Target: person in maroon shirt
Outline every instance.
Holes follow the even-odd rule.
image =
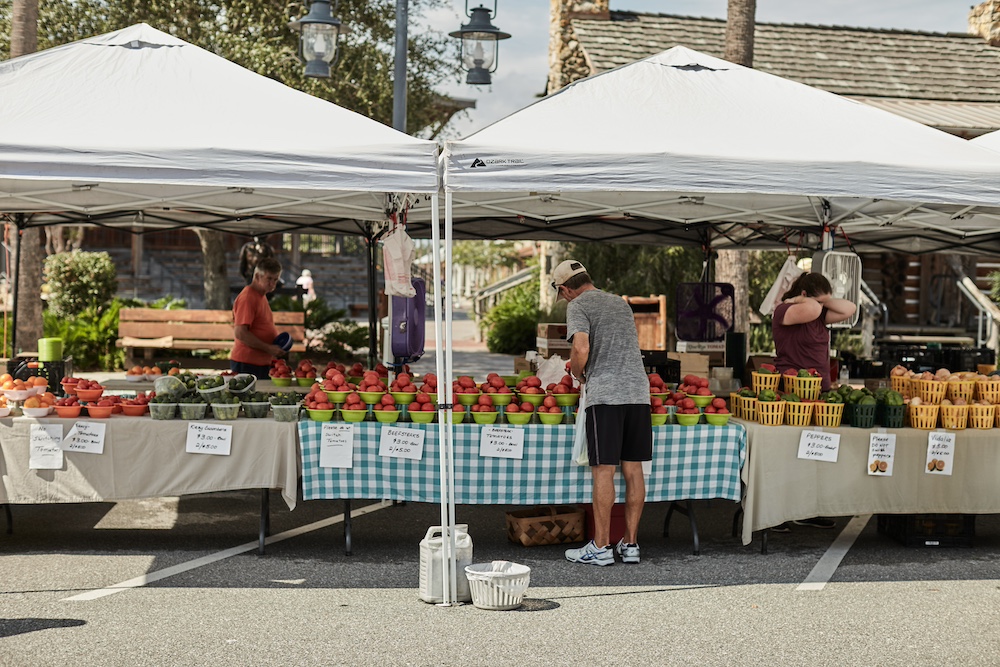
[[[808,272],[799,276],[782,297],[782,303],[775,308],[772,319],[772,330],[775,346],[775,366],[780,374],[787,370],[815,369],[821,374],[823,391],[829,390],[831,385],[829,353],[830,347],[830,334],[826,326],[852,318],[857,306],[849,300],[832,298],[832,288],[827,278],[820,274]],[[833,528],[836,522],[823,516],[793,521],[794,524],[822,528]],[[786,523],[770,528],[775,532],[788,532],[791,528]]]
[[[782,301],[774,310],[772,321],[772,330],[776,352],[775,365],[780,374],[787,370],[814,369],[821,374],[823,391],[829,390],[831,385],[830,370],[830,335],[826,325],[847,320],[853,316],[857,306],[851,301],[833,298],[831,284],[822,274],[806,272],[798,277],[783,296]]]

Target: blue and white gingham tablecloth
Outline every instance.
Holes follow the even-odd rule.
[[[525,430],[523,460],[479,456],[480,424],[455,424],[453,428],[455,448],[455,502],[459,504],[483,504],[518,505],[590,502],[592,490],[589,468],[570,460],[575,425],[550,426],[546,425],[509,426]],[[440,502],[439,435],[438,424],[399,424],[395,426],[426,430],[422,459],[418,461],[377,455],[382,423],[356,423],[353,468],[319,468],[321,422],[301,421],[299,427],[304,500],[325,499],[387,499],[420,502]],[[743,426],[735,423],[724,427],[703,425],[688,427],[670,425],[654,428],[654,454],[651,473],[646,482],[647,502],[718,498],[736,501],[741,499],[740,472],[745,459],[747,436]],[[615,483],[619,502],[624,502],[624,486],[618,472]]]

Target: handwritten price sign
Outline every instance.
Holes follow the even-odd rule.
[[[85,421],[77,421],[60,444],[63,451],[68,451],[99,454],[103,454],[106,424],[102,423]]]
[[[384,424],[381,430],[378,455],[385,457],[393,457],[417,460],[422,459],[425,432],[420,429],[406,428]]]
[[[496,457],[523,460],[524,429],[499,426],[485,426],[481,429],[479,455],[485,457]]]
[[[63,433],[62,424],[45,424],[31,423],[29,434],[29,469],[37,470],[52,469],[63,469],[63,453],[60,447]]]
[[[196,423],[189,423],[185,450],[187,453],[219,455],[226,456],[230,455],[232,436],[232,425]]]
[[[930,432],[928,435],[927,456],[925,472],[929,474],[944,475],[952,475],[955,446],[955,434],[947,432]]]
[[[798,458],[803,459],[836,463],[839,455],[840,434],[804,430],[800,436]]]
[[[322,427],[319,464],[321,468],[353,468],[353,460],[355,423],[345,423],[323,422]]]

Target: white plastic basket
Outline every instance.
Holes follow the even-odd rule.
[[[473,604],[478,608],[486,610],[511,610],[521,606],[525,594],[529,586],[530,570],[528,566],[506,561],[494,561],[490,563],[471,564],[464,569],[469,582]]]

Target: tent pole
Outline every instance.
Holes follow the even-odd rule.
[[[447,424],[445,446],[447,450],[448,464],[447,476],[445,480],[448,485],[448,521],[450,540],[450,552],[452,556],[450,563],[449,574],[453,594],[457,594],[457,562],[455,556],[455,528],[456,518],[455,495],[454,435],[453,426],[449,420]],[[445,330],[446,364],[446,383],[448,402],[451,405],[453,398],[452,388],[453,374],[453,330],[452,291],[449,287],[445,292]],[[452,193],[446,192],[444,235],[445,262],[444,267],[446,279],[449,285],[452,274],[453,220]]]
[[[444,382],[445,374],[444,346],[442,342],[442,299],[441,242],[438,194],[431,197],[431,215],[433,278],[434,321],[435,331],[435,370],[438,380],[438,432],[440,491],[440,523],[442,530],[441,570],[442,574],[442,605],[449,606],[453,598],[450,577],[444,575],[449,572],[452,553],[449,548],[450,543],[445,532],[448,525],[448,486],[446,482],[448,467],[447,454],[445,446],[447,423],[451,415],[451,410],[445,407],[448,403]]]
[[[25,214],[19,213],[15,215],[15,232],[11,239],[12,243],[15,248],[15,256],[13,281],[10,286],[13,292],[11,337],[11,359],[17,356],[17,330],[18,320],[17,313],[19,299],[20,275],[21,259],[23,252],[21,233],[26,224]]]
[[[374,232],[372,224],[368,222],[365,227],[368,253],[367,273],[368,281],[368,308],[369,330],[369,361],[368,368],[372,369],[376,366],[379,355],[377,323],[378,319],[377,288],[376,265],[377,251],[377,236]]]

